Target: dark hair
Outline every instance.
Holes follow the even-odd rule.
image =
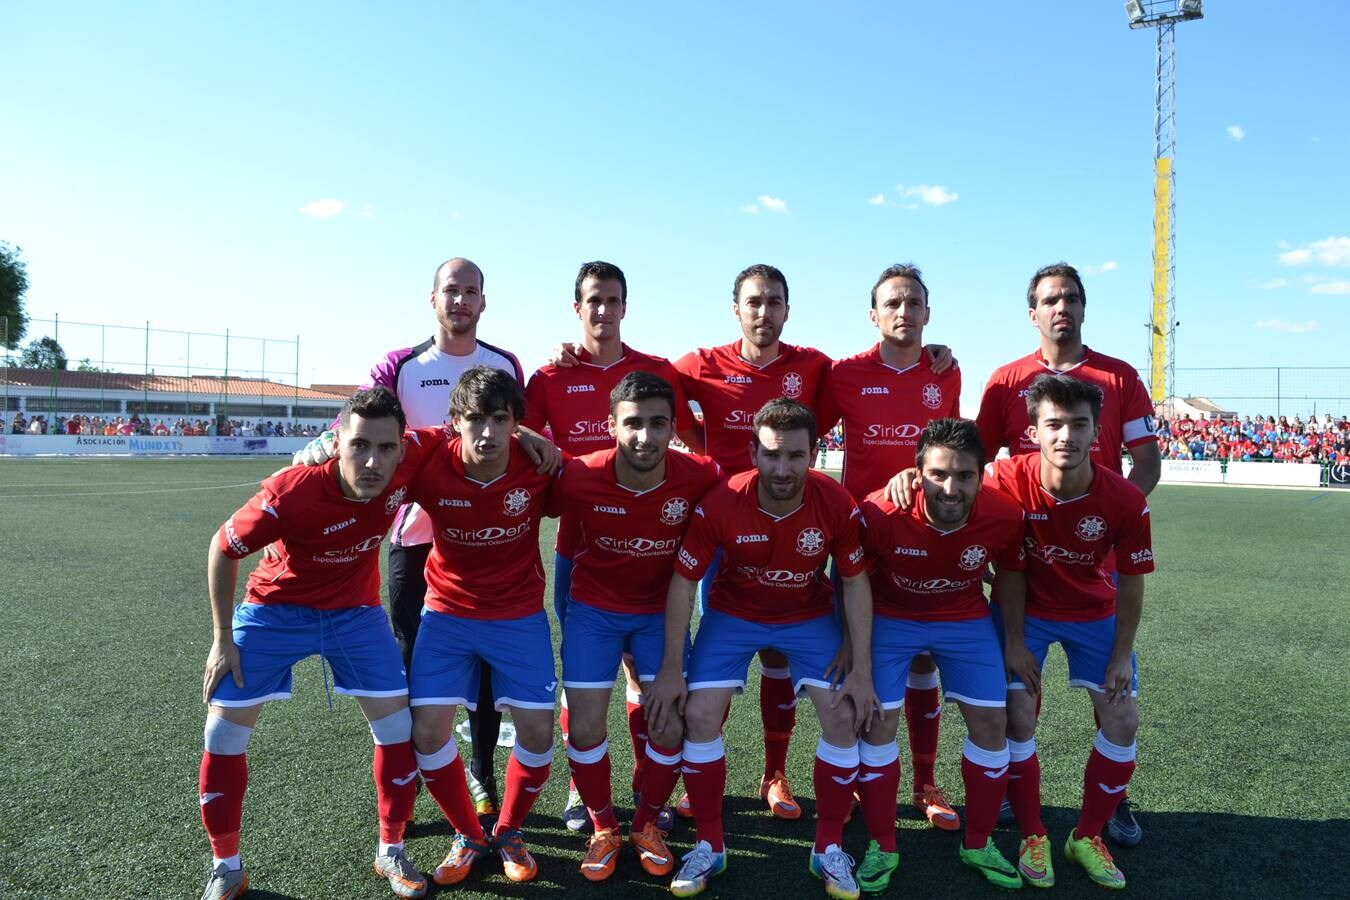
[[[501,410],[510,411],[515,419],[523,419],[525,412],[525,398],[518,382],[510,373],[490,366],[478,365],[469,368],[463,373],[451,393],[448,412],[453,417],[475,412],[490,414]]]
[[[778,282],[783,288],[784,303],[788,304],[789,291],[786,279],[782,272],[775,267],[765,264],[754,264],[743,270],[736,276],[733,287],[733,301],[737,302],[739,298],[739,291],[744,281],[749,278],[756,277]]]
[[[918,267],[910,263],[904,264],[892,264],[885,269],[878,278],[871,291],[871,307],[876,308],[876,291],[885,282],[893,278],[907,278],[917,282],[923,290],[925,307],[928,303],[929,291],[922,277],[922,273]]]
[[[922,471],[927,450],[932,447],[941,447],[954,452],[970,453],[976,457],[978,469],[982,471],[987,460],[986,453],[975,422],[968,419],[956,418],[944,418],[930,421],[920,434],[916,448],[916,465]]]
[[[397,420],[400,432],[406,427],[406,416],[398,397],[386,388],[381,386],[376,386],[371,388],[358,390],[343,404],[338,416],[340,427],[346,427],[349,423],[351,415],[355,414],[365,419],[392,417]]]
[[[1077,286],[1081,302],[1086,306],[1086,293],[1080,275],[1074,267],[1064,262],[1060,262],[1039,268],[1031,278],[1027,292],[1027,300],[1029,308],[1036,308],[1035,292],[1040,280],[1049,277],[1063,277],[1072,280]]]
[[[485,280],[481,268],[474,262],[465,258],[456,257],[447,260],[438,266],[435,272],[433,280],[433,291],[438,291],[441,283],[441,272],[452,263],[460,262],[465,263],[472,267],[478,276],[480,293],[483,289]]]
[[[627,290],[626,279],[622,270],[614,264],[602,261],[593,261],[582,264],[576,278],[574,292],[575,302],[579,304],[582,298],[581,292],[583,281],[588,277],[592,277],[598,280],[618,280],[621,286],[621,298],[626,304]]]
[[[766,427],[779,432],[784,432],[802,429],[807,431],[813,453],[818,441],[816,417],[812,410],[799,402],[782,396],[766,403],[754,416],[752,437],[755,444],[759,445],[759,429]]]
[[[1083,402],[1088,403],[1091,409],[1093,425],[1098,423],[1103,401],[1102,391],[1097,386],[1066,375],[1041,374],[1035,379],[1028,389],[1026,396],[1028,418],[1033,425],[1037,423],[1039,407],[1043,402],[1048,401],[1058,408],[1067,410]]]
[[[673,419],[676,405],[674,388],[668,381],[652,373],[644,371],[633,371],[624,376],[610,394],[610,414],[614,413],[621,402],[640,402],[645,400],[659,398],[667,401]]]

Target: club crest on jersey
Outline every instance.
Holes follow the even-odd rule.
[[[798,373],[790,372],[784,375],[782,381],[782,385],[784,396],[794,399],[799,398],[801,394],[803,386],[803,379]]]
[[[668,525],[677,525],[687,517],[689,510],[689,503],[684,498],[671,498],[664,503],[661,512],[662,522]]]
[[[394,513],[402,505],[407,494],[407,490],[406,486],[402,486],[390,494],[385,503],[385,507],[386,513]]]
[[[988,557],[988,550],[981,545],[972,545],[962,552],[958,560],[960,567],[968,571],[974,571],[984,566]]]
[[[1097,516],[1087,516],[1080,520],[1076,528],[1076,535],[1082,539],[1090,541],[1100,539],[1106,531],[1106,525],[1103,519]]]
[[[515,516],[522,514],[528,507],[530,500],[530,493],[525,488],[516,488],[506,493],[503,498],[504,510],[508,515]]]
[[[796,548],[799,553],[808,556],[819,554],[824,549],[825,541],[823,534],[818,528],[810,527],[800,533],[796,541]]]
[[[943,400],[942,392],[939,386],[934,383],[928,383],[922,388],[921,395],[922,402],[927,408],[935,410],[941,407]]]

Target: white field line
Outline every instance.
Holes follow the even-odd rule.
[[[67,493],[11,494],[0,494],[0,501],[11,499],[38,498],[53,500],[75,497],[110,496],[143,496],[141,495],[216,490],[243,487],[255,487],[261,482],[254,480],[248,482],[207,486],[185,487],[140,491],[111,491]]]

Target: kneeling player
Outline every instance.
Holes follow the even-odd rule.
[[[374,770],[381,828],[374,868],[400,897],[421,897],[427,882],[404,857],[403,832],[414,806],[416,766],[413,754],[406,676],[395,640],[379,601],[378,549],[404,498],[413,459],[404,462],[404,413],[396,397],[382,387],[356,393],[341,410],[337,433],[337,458],[319,467],[291,467],[265,480],[260,491],[224,524],[209,549],[208,576],[215,636],[205,670],[202,698],[210,704],[199,781],[201,815],[212,846],[213,866],[202,900],[233,898],[245,893],[249,882],[239,860],[240,825],[248,772],[245,751],[264,701],[291,697],[291,666],[308,656],[319,653],[332,669],[336,692],[354,696],[370,724],[375,743]],[[248,578],[245,601],[232,609],[240,559],[276,541],[278,556],[266,558]]]
[[[596,828],[580,870],[587,879],[598,882],[612,876],[622,843],[612,803],[607,734],[607,712],[616,672],[625,647],[630,648],[640,683],[648,686],[661,666],[664,641],[665,600],[678,550],[694,506],[721,477],[715,462],[689,454],[668,452],[675,414],[676,395],[670,383],[652,373],[637,371],[626,374],[610,394],[609,427],[617,446],[569,461],[550,496],[550,513],[571,513],[582,537],[576,550],[562,643],[563,683],[570,711],[567,751],[573,780]],[[646,872],[658,876],[669,875],[674,865],[657,820],[679,779],[682,731],[678,718],[670,717],[661,730],[647,724],[647,739],[630,839]]]
[[[524,398],[516,379],[498,369],[478,365],[466,371],[451,393],[449,428],[415,432],[429,447],[409,494],[430,517],[434,530],[433,547],[426,566],[427,597],[413,655],[410,685],[416,760],[426,787],[456,831],[450,852],[432,876],[439,885],[462,882],[475,861],[494,848],[500,853],[507,878],[517,882],[533,880],[538,871],[519,830],[547,779],[553,755],[552,714],[557,686],[548,620],[542,606],[545,583],[538,549],[538,528],[553,477],[540,475],[513,434],[524,411]],[[516,743],[507,769],[502,811],[489,842],[477,817],[451,731],[457,706],[475,707],[482,662],[491,666],[494,703],[498,710],[509,709],[516,728]]]
[[[1040,375],[1027,391],[1027,415],[1040,452],[993,463],[986,482],[1019,502],[1027,517],[1026,598],[995,592],[1005,639],[1005,657],[1013,680],[1009,683],[1008,710],[1011,759],[1009,797],[1023,836],[1021,868],[1029,884],[1047,886],[1053,882],[1047,834],[1040,815],[1040,774],[1035,737],[1040,670],[1050,643],[1060,642],[1068,659],[1070,685],[1087,688],[1100,724],[1085,770],[1081,816],[1065,847],[1065,857],[1082,865],[1094,882],[1107,888],[1122,889],[1126,881],[1100,838],[1103,825],[1112,815],[1135,769],[1137,666],[1132,648],[1142,613],[1145,574],[1154,570],[1148,505],[1141,491],[1121,476],[1091,461],[1090,450],[1097,436],[1102,395],[1097,386],[1062,375]],[[1113,554],[1119,582],[1112,581],[1111,559]]]
[[[727,766],[721,734],[723,714],[734,694],[743,690],[749,662],[761,648],[772,648],[786,655],[796,691],[810,696],[820,720],[822,736],[817,746],[814,779],[817,802],[816,840],[809,861],[810,872],[822,878],[831,897],[857,898],[851,860],[841,849],[843,823],[850,810],[859,761],[857,730],[881,711],[870,680],[871,594],[864,568],[857,506],[838,482],[810,469],[816,455],[816,421],[809,408],[782,397],[763,406],[754,417],[750,450],[756,467],[721,482],[702,499],[678,556],[667,599],[664,660],[650,691],[648,724],[661,730],[669,717],[683,711],[686,730],[682,769],[696,825],[696,844],[670,886],[676,896],[697,895],[727,864],[721,823]],[[688,684],[681,673],[686,637],[696,586],[720,548],[723,556],[689,661]],[[832,554],[843,583],[843,604],[849,631],[845,641],[833,612],[833,593],[823,567]],[[831,691],[830,671],[845,668],[842,693]]]
[[[1006,787],[1009,758],[1005,716],[1006,683],[1000,643],[982,587],[986,565],[996,563],[998,589],[1005,595],[1024,592],[1023,515],[1017,504],[991,489],[981,487],[984,453],[974,421],[946,418],[929,423],[919,437],[915,455],[922,487],[907,512],[886,501],[884,488],[871,494],[860,504],[865,526],[863,540],[872,568],[871,582],[874,610],[872,661],[877,691],[884,709],[897,709],[906,698],[906,681],[914,655],[928,650],[939,665],[945,697],[957,701],[968,728],[961,765],[966,794],[965,840],[959,858],[1000,888],[1020,887],[1020,874],[998,851],[991,838]],[[871,841],[857,874],[860,887],[869,892],[883,891],[898,865],[894,821],[900,770],[895,742],[898,717],[878,721],[863,736],[858,790]]]

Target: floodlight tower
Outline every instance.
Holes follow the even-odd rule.
[[[1173,227],[1175,210],[1174,176],[1175,140],[1175,94],[1176,80],[1174,27],[1179,22],[1203,18],[1202,0],[1126,0],[1125,7],[1131,29],[1152,28],[1156,31],[1155,94],[1154,232],[1150,358],[1150,393],[1154,405],[1166,402],[1174,385],[1175,328],[1177,324],[1175,304],[1175,235]]]

